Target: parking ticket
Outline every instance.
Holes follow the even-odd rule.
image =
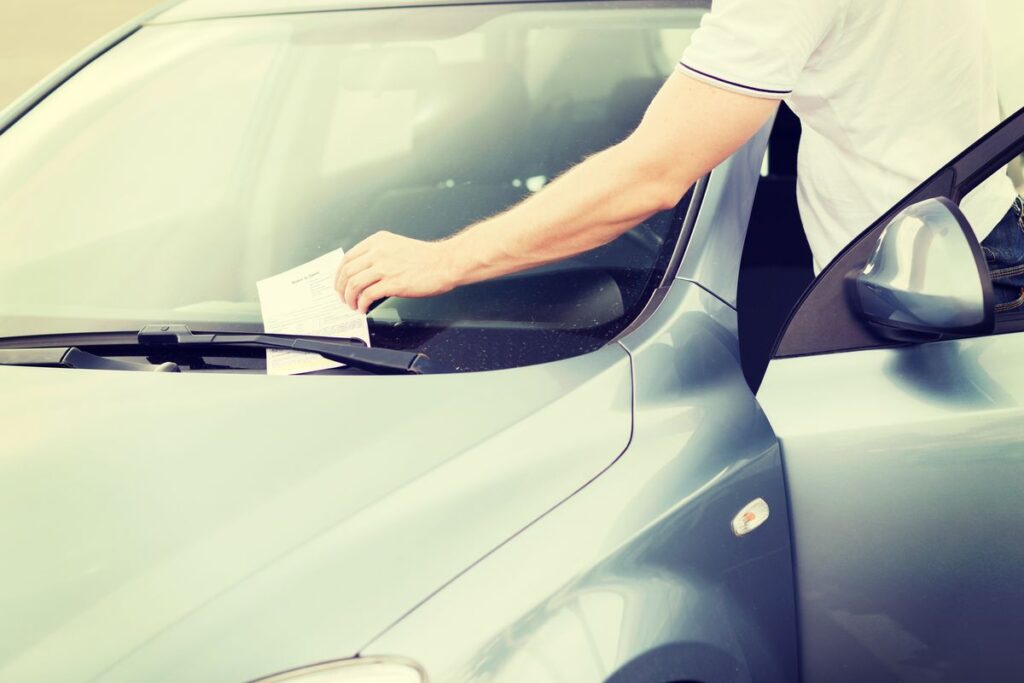
[[[334,287],[336,272],[344,257],[344,249],[337,249],[297,267],[258,282],[257,287],[265,331],[269,333],[306,335],[341,338],[358,338],[369,344],[369,331],[366,315],[351,309],[340,299]],[[326,359],[316,354],[286,350],[267,350],[267,374],[272,375],[291,375],[338,367],[344,364]]]

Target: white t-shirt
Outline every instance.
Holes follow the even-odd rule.
[[[854,238],[903,197],[1001,121],[985,12],[982,0],[713,0],[712,6],[677,68],[694,78],[743,94],[785,100],[803,123],[798,165],[798,204],[818,272]],[[962,207],[981,241],[1012,206],[1017,193],[1009,178],[999,173],[966,198]]]

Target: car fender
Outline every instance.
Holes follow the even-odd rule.
[[[630,351],[636,387],[635,430],[626,453],[594,481],[458,577],[361,650],[362,655],[394,654],[412,657],[424,665],[432,683],[471,681],[629,681],[641,671],[664,671],[669,677],[660,682],[749,679],[791,681],[797,677],[795,604],[787,505],[778,443],[745,382],[738,362],[733,310],[691,282],[675,281],[658,312],[623,345]],[[731,531],[730,523],[747,503],[761,497],[773,512],[763,526],[741,538]]]

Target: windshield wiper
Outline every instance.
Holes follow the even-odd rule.
[[[441,368],[423,353],[365,346],[363,340],[352,338],[334,338],[277,334],[194,333],[185,325],[176,324],[172,325],[150,325],[143,328],[138,334],[139,345],[163,349],[171,348],[225,346],[230,347],[255,347],[269,349],[281,349],[315,353],[329,360],[377,374],[428,374],[440,372]]]
[[[208,351],[211,355],[230,356],[227,348],[283,349],[315,353],[325,358],[375,374],[427,374],[443,372],[447,370],[422,353],[369,347],[360,339],[337,338],[276,334],[249,334],[210,332],[195,334],[184,324],[148,325],[138,332],[69,333],[0,338],[0,365],[172,372],[180,370],[176,363],[151,364],[135,363],[108,358],[96,354],[137,355],[130,347],[152,350],[149,356],[176,361],[175,350],[190,356],[201,356]],[[93,354],[83,349],[100,349]]]
[[[76,347],[53,347],[49,348],[0,349],[0,365],[8,366],[69,368],[159,372],[181,372],[177,364],[169,362],[158,364],[136,363],[107,358],[93,354]]]

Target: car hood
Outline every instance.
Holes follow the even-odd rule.
[[[546,365],[486,373],[414,377],[275,377],[223,374],[163,374],[0,367],[0,548],[0,681],[240,681],[324,660],[349,656],[470,565],[591,480],[627,447],[631,426],[631,379],[628,355],[613,344],[593,354]]]

